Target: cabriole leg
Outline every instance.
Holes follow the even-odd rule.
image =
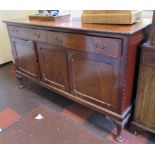
[[[124,141],[124,137],[122,133],[124,127],[127,123],[129,119],[130,115],[130,112],[122,122],[115,121],[115,122],[117,129],[117,134],[115,140],[118,142],[123,142]]]
[[[123,126],[122,124],[118,123],[116,123],[117,130],[117,134],[115,139],[116,139],[117,142],[123,142],[124,140],[124,138],[122,134]]]
[[[17,78],[19,84],[18,85],[20,89],[24,88],[23,81],[23,79],[21,75],[16,74],[16,78]]]

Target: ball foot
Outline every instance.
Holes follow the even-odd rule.
[[[124,141],[124,137],[122,136],[116,136],[115,140],[118,142],[123,142]]]
[[[24,87],[21,83],[19,86],[19,89],[23,89]]]

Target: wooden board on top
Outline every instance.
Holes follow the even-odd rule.
[[[141,18],[142,11],[122,11],[121,13],[121,10],[117,11],[108,10],[104,11],[100,10],[92,11],[94,10],[90,11],[92,10],[88,11],[83,11],[83,13],[81,17],[82,23],[95,23],[112,24],[132,24],[140,20]]]
[[[111,13],[109,14],[113,13],[124,14],[131,14],[137,10],[83,10],[83,14],[100,14]]]

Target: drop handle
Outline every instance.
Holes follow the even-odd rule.
[[[33,34],[39,39],[41,35],[36,33]]]
[[[46,48],[42,47],[40,47],[39,50],[42,51],[46,50]]]
[[[95,46],[96,49],[99,50],[104,50],[106,46],[106,44],[100,44],[96,43]]]
[[[28,43],[32,43],[32,41],[30,40],[27,41]]]
[[[63,41],[63,40],[57,37],[55,39],[58,43],[62,43]]]
[[[18,30],[13,29],[10,31],[15,32],[16,32],[17,34]]]

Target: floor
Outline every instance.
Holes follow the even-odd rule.
[[[3,133],[7,134],[11,130],[15,128],[22,120],[26,116],[31,112],[43,105],[49,108],[53,112],[57,115],[62,116],[62,118],[65,118],[65,121],[69,122],[74,126],[78,126],[78,128],[87,130],[90,133],[98,138],[99,137],[103,139],[103,143],[118,143],[114,140],[115,132],[116,134],[116,129],[114,125],[110,120],[106,120],[104,116],[63,97],[48,90],[29,81],[24,81],[25,89],[19,89],[18,86],[17,81],[14,74],[13,67],[12,63],[0,66],[0,141]],[[133,144],[155,144],[155,137],[153,134],[146,132],[142,132],[138,135],[131,132],[128,125],[123,131],[125,139],[122,143]],[[95,139],[90,142],[95,143]],[[46,135],[48,139],[48,135],[46,134]],[[57,143],[57,141],[54,142]],[[78,130],[77,133],[78,135]]]

